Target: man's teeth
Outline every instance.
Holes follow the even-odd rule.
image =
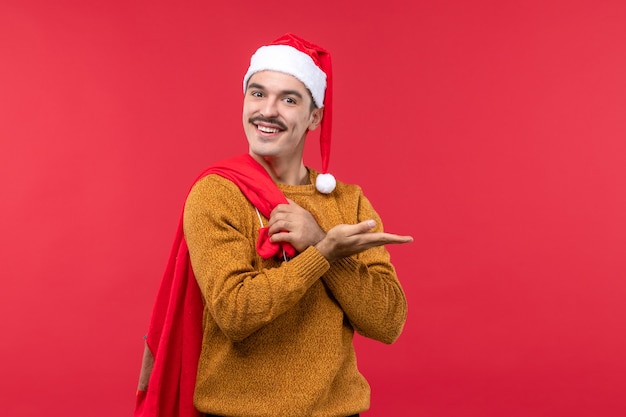
[[[257,126],[257,128],[261,131],[265,133],[275,133],[279,131],[279,129],[267,127],[261,126]]]

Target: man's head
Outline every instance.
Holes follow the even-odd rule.
[[[275,71],[290,74],[302,82],[312,95],[315,105],[319,108],[323,107],[327,82],[327,75],[322,68],[322,55],[329,55],[326,51],[290,34],[286,34],[269,45],[260,47],[251,58],[250,65],[244,79],[244,91],[250,78],[254,73],[265,70]]]
[[[298,129],[304,126],[301,139],[303,140],[306,131],[315,129],[319,125],[321,126],[320,143],[322,158],[322,174],[318,176],[316,186],[320,192],[331,193],[335,186],[334,176],[327,174],[330,151],[331,128],[332,114],[332,67],[329,53],[324,49],[292,34],[286,34],[277,39],[269,45],[260,47],[251,58],[250,65],[244,77],[243,84],[245,96],[244,103],[244,128],[248,136],[255,127],[257,134],[278,134],[282,128],[292,135],[301,133]],[[288,131],[289,127],[279,123],[281,115],[269,122],[270,116],[262,112],[274,113],[280,108],[294,116],[294,106],[302,106],[305,102],[309,105],[307,119],[302,119],[300,115],[291,119],[298,122],[298,126],[293,126],[294,130]],[[253,109],[261,97],[267,98],[263,104],[267,106],[265,110]],[[279,86],[276,82],[281,80],[288,84],[291,78],[298,83],[289,87]],[[304,87],[306,97],[297,97],[299,90],[298,86]],[[268,93],[272,93],[272,100],[277,100],[277,106],[270,104]],[[265,125],[258,131],[260,119]],[[285,93],[296,93],[292,97]],[[271,73],[279,73],[272,77]],[[257,123],[250,122],[253,118]]]

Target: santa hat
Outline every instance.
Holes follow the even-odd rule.
[[[260,47],[252,56],[248,70],[244,77],[243,86],[245,92],[249,79],[254,73],[266,70],[276,71],[292,75],[304,84],[310,92],[317,107],[320,108],[324,107],[324,113],[320,128],[320,146],[322,162],[322,173],[317,176],[316,187],[320,192],[327,194],[332,192],[337,184],[333,175],[328,173],[328,168],[330,153],[332,118],[332,71],[331,58],[329,52],[322,48],[292,34],[288,33],[280,37],[267,46]]]

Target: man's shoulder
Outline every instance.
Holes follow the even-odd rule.
[[[357,195],[362,194],[362,188],[357,184],[344,182],[336,178],[336,186],[334,190],[329,194],[330,196],[335,195]],[[307,167],[310,172],[311,183],[315,184],[317,176],[319,175],[319,172],[313,168]]]
[[[357,184],[344,182],[337,179],[336,182],[336,187],[331,194],[334,193],[341,196],[360,196],[363,192],[361,187]]]
[[[339,188],[352,191],[361,191],[361,186],[357,184],[344,182],[341,180],[336,180],[337,186]]]
[[[188,195],[201,195],[205,198],[214,196],[218,197],[231,196],[243,196],[238,186],[231,181],[217,174],[209,173],[209,174],[202,176],[194,182]]]

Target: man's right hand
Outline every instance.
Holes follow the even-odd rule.
[[[375,227],[376,223],[374,220],[368,220],[354,225],[350,225],[344,224],[336,226],[329,230],[324,238],[315,245],[322,255],[331,263],[341,258],[348,257],[374,247],[389,244],[399,244],[413,242],[412,236],[403,236],[389,233],[379,232],[370,232],[371,229]]]

